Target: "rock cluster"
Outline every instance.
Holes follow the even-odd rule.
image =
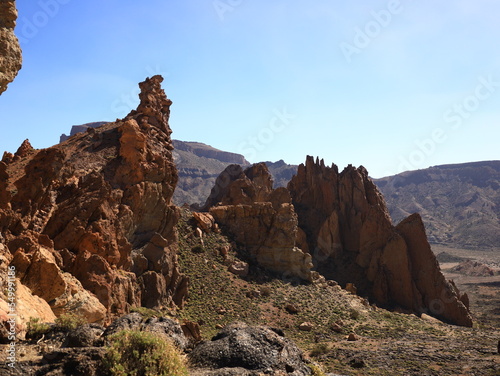
[[[22,55],[18,40],[14,32],[15,27],[18,14],[16,8],[14,0],[0,0],[0,95],[7,89],[7,85],[12,82],[21,68],[22,62]]]
[[[88,324],[69,330],[53,326],[49,328],[42,338],[31,339],[26,345],[37,343],[37,348],[42,349],[43,359],[37,360],[20,358],[12,370],[5,361],[0,364],[0,374],[53,375],[81,375],[96,376],[106,374],[103,367],[108,345],[112,343],[114,335],[123,331],[133,331],[148,332],[173,344],[178,351],[187,355],[190,367],[189,374],[195,376],[204,376],[239,375],[256,376],[264,374],[275,375],[307,376],[313,374],[302,353],[293,341],[287,338],[281,330],[267,327],[251,326],[241,323],[233,323],[223,328],[212,340],[194,343],[190,339],[190,335],[185,335],[187,325],[167,317],[153,317],[147,318],[137,313],[131,313],[115,320],[106,328],[97,324]]]
[[[189,282],[180,272],[177,260],[177,236],[175,227],[179,216],[178,208],[170,202],[177,182],[177,173],[172,156],[171,131],[168,122],[171,102],[161,88],[162,76],[155,76],[141,83],[140,106],[125,118],[79,134],[56,146],[39,151],[27,150],[19,159],[5,157],[0,164],[0,233],[2,237],[2,276],[7,265],[15,266],[18,282],[44,301],[57,316],[65,312],[77,312],[91,322],[101,321],[127,312],[130,307],[142,305],[147,307],[182,306]]]
[[[261,163],[252,166],[244,170],[238,165],[231,165],[219,176],[205,205],[205,209],[209,211],[219,225],[238,243],[244,246],[251,257],[256,259],[258,264],[272,271],[283,274],[287,277],[308,280],[312,279],[311,272],[312,264],[310,255],[298,246],[302,235],[298,225],[298,219],[291,201],[290,195],[285,188],[273,189],[271,176],[265,164]]]
[[[321,161],[308,157],[306,163],[299,166],[297,175],[293,177],[288,186],[300,226],[306,235],[308,246],[317,270],[327,278],[335,280],[345,286],[349,283],[356,287],[358,294],[367,296],[380,305],[388,307],[399,307],[418,313],[427,312],[441,319],[458,325],[472,326],[472,320],[467,306],[468,300],[466,294],[461,295],[453,284],[445,280],[428,242],[422,220],[418,214],[411,215],[397,226],[393,226],[382,195],[369,177],[365,168],[349,166],[340,174],[336,165],[328,167]]]

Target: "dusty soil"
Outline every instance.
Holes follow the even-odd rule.
[[[447,279],[453,279],[459,289],[469,295],[471,310],[479,326],[490,326],[500,330],[500,275],[488,276],[470,276],[450,271],[452,268],[458,265],[458,263],[442,263],[441,266],[443,273]],[[500,271],[500,251],[496,249],[488,250],[470,250],[439,247],[433,247],[434,251],[438,253],[444,251],[452,255],[465,258],[482,263],[496,271]]]

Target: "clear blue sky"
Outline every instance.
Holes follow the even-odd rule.
[[[24,57],[23,70],[0,98],[1,151],[15,151],[26,137],[38,149],[56,144],[61,133],[68,133],[72,125],[121,118],[137,105],[137,83],[156,73],[165,76],[164,89],[173,101],[171,123],[174,139],[203,142],[224,150],[242,153],[252,162],[283,159],[289,163],[302,163],[307,154],[323,157],[326,163],[364,165],[374,177],[440,164],[500,159],[500,22],[500,2],[493,0],[420,1],[402,0],[379,1],[289,0],[105,0],[18,0],[19,19],[16,31],[21,40]]]

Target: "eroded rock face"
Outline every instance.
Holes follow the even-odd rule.
[[[340,174],[336,165],[328,167],[321,161],[308,157],[306,163],[299,166],[297,175],[293,177],[288,186],[298,218],[300,228],[304,231],[315,266],[321,274],[342,284],[353,283],[358,290],[358,294],[368,296],[378,304],[389,307],[398,306],[418,313],[427,312],[446,321],[465,326],[472,326],[471,315],[463,302],[467,301],[466,296],[461,296],[457,289],[445,280],[440,271],[438,263],[430,248],[420,216],[412,215],[396,227],[392,225],[383,197],[369,177],[366,169],[349,166]]]
[[[282,273],[287,277],[296,277],[306,280],[311,280],[311,270],[312,265],[310,255],[297,247],[297,240],[299,236],[297,217],[289,194],[285,188],[280,188],[273,190],[271,176],[264,163],[247,168],[244,172],[239,165],[231,165],[220,175],[205,206],[223,229],[228,232],[235,241],[244,246],[250,254],[262,266],[274,272]]]
[[[21,279],[34,293],[48,301],[56,315],[73,309],[75,300],[88,302],[85,316],[96,322],[103,310],[107,318],[127,312],[130,306],[146,305],[151,308],[166,306],[182,306],[187,289],[187,279],[180,273],[177,261],[177,236],[175,227],[180,213],[171,200],[177,180],[177,172],[173,162],[171,141],[168,121],[171,102],[161,88],[162,76],[155,76],[141,83],[141,104],[124,119],[77,135],[60,144],[48,149],[32,151],[26,143],[20,152],[25,157],[0,163],[0,230]],[[35,284],[38,279],[46,281],[48,286]]]
[[[18,14],[16,8],[14,0],[0,0],[0,95],[7,89],[7,85],[12,82],[21,68],[22,62],[22,55],[18,40],[14,32],[15,27]]]

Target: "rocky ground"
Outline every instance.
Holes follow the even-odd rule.
[[[498,322],[483,322],[481,314],[482,308],[473,304],[473,313],[478,320],[472,329],[444,324],[429,317],[419,318],[414,315],[390,312],[368,304],[366,300],[355,296],[333,283],[294,285],[293,281],[288,281],[266,273],[250,262],[250,274],[243,278],[227,272],[228,267],[237,256],[234,247],[226,257],[223,251],[228,244],[221,241],[217,233],[204,237],[203,251],[199,253],[190,251],[200,245],[201,240],[193,237],[181,237],[182,249],[180,260],[183,270],[190,268],[191,290],[183,316],[191,320],[201,322],[201,333],[208,338],[215,334],[221,326],[236,320],[279,327],[302,348],[311,359],[321,364],[326,372],[347,375],[499,375],[500,356],[496,354],[500,332]],[[181,233],[189,232],[187,222],[181,221]],[[356,341],[347,341],[350,333],[355,333]],[[311,323],[309,327],[299,329],[302,323]]]
[[[500,252],[495,249],[482,249],[470,250],[436,246],[435,249],[439,252],[446,252],[456,258],[455,262],[449,262],[441,263],[441,267],[446,278],[453,279],[461,291],[466,292],[470,298],[471,310],[474,312],[479,325],[487,325],[500,328]],[[459,261],[466,259],[468,261]]]
[[[216,336],[224,339],[228,330],[222,328],[237,321],[251,325],[264,325],[275,328],[278,332],[265,331],[265,346],[272,346],[286,338],[296,343],[303,352],[304,364],[316,370],[316,375],[322,375],[318,369],[328,373],[340,375],[500,375],[500,357],[497,353],[497,343],[500,338],[499,321],[484,321],[479,303],[471,288],[472,311],[476,320],[473,329],[444,324],[428,316],[420,318],[412,314],[390,312],[369,304],[366,299],[354,295],[333,282],[299,283],[295,280],[283,279],[280,275],[267,272],[249,259],[233,244],[217,230],[200,233],[196,231],[196,221],[187,209],[183,209],[179,226],[179,261],[182,269],[190,279],[190,289],[185,308],[178,311],[146,312],[155,316],[168,315],[178,322],[194,322],[199,324],[202,338],[208,340]],[[87,349],[59,348],[67,341],[65,335],[61,334],[33,342],[18,341],[18,368],[14,375],[56,375],[80,373],[61,373],[65,363],[61,359],[86,364],[99,372],[99,360],[105,348],[93,347]],[[191,375],[258,375],[254,371],[242,368],[223,371],[211,371],[207,362],[201,367],[191,364]],[[259,359],[258,346],[245,342],[244,348]],[[0,359],[1,369],[7,373],[5,354],[7,345],[3,345]],[[288,373],[285,367],[283,372],[277,368],[269,374],[280,375],[291,374],[298,375],[307,373]],[[248,336],[242,333],[232,342],[234,346]],[[194,353],[201,354],[212,351],[201,348]],[[217,346],[225,346],[223,341]],[[186,349],[188,355],[192,350]]]

